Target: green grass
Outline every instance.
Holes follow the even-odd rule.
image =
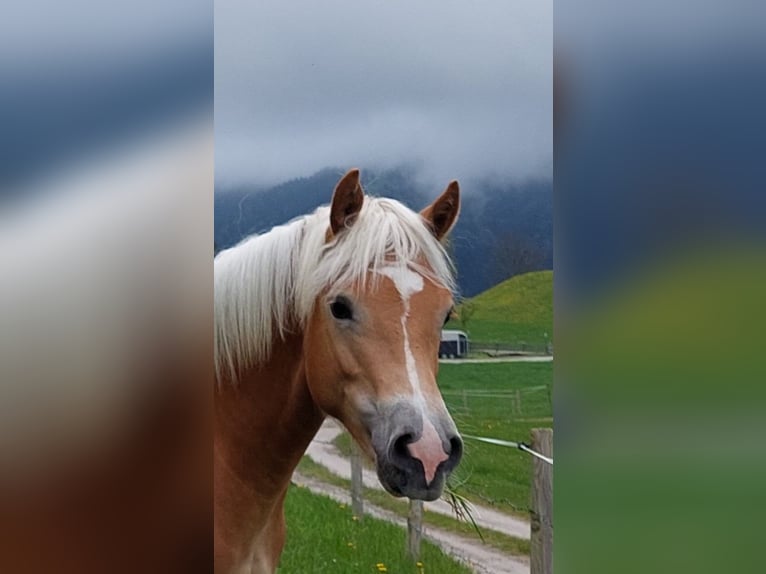
[[[483,529],[480,535],[471,524],[443,515],[425,511],[423,518],[424,524],[452,532],[480,543],[484,543],[501,551],[518,556],[528,556],[530,552],[530,544],[528,540],[515,538],[495,531]],[[401,517],[404,524],[408,511],[407,499],[395,498],[381,490],[365,487],[363,493],[364,501],[394,513]],[[307,457],[303,457],[297,469],[305,476],[314,478],[350,491],[351,482],[332,473],[324,467],[316,463]]]
[[[549,392],[553,373],[553,363],[486,363],[482,364],[441,364],[439,375],[439,384],[446,403],[461,433],[515,441],[529,442],[531,428],[553,427],[552,410]],[[530,456],[516,449],[497,446],[466,439],[463,460],[454,474],[455,482],[460,483],[458,491],[470,500],[494,506],[503,511],[526,515],[529,505],[529,492],[532,466]],[[515,399],[506,396],[509,390],[514,394],[517,388],[521,398],[521,413],[515,411]],[[499,395],[487,397],[472,395],[477,391],[491,391]]]
[[[470,303],[475,309],[466,326],[466,330],[473,341],[484,343],[517,344],[524,343],[530,345],[543,346],[553,338],[553,271],[538,271],[517,276],[507,280],[470,299]],[[461,323],[455,319],[447,323],[446,329],[462,329]]]
[[[460,431],[465,434],[528,442],[532,428],[549,428],[553,426],[552,411],[549,390],[552,383],[553,363],[465,363],[440,365],[438,381],[446,403]],[[529,497],[531,462],[529,455],[516,449],[496,446],[466,439],[463,461],[453,475],[458,492],[473,502],[491,506],[506,512],[527,516]],[[343,454],[349,455],[351,451],[351,440],[345,432],[337,438],[335,444]],[[506,396],[510,390],[514,395],[517,388],[521,394],[521,413],[514,410],[515,398]],[[498,395],[486,397],[474,395],[475,391],[491,391]]]
[[[278,570],[279,574],[300,574],[377,573],[381,571],[376,564],[384,564],[388,574],[410,573],[415,574],[435,573],[454,574],[468,574],[471,570],[447,556],[438,548],[424,539],[421,548],[422,569],[405,555],[406,531],[402,528],[367,516],[363,521],[354,520],[350,509],[326,497],[316,495],[303,488],[291,486],[287,497],[285,506],[288,529],[287,543]]]

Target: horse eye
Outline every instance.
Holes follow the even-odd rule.
[[[451,309],[450,310],[447,314],[444,321],[443,326],[447,326],[446,325],[449,321],[452,315],[453,309],[455,308]]]
[[[333,316],[337,319],[344,320],[349,320],[353,318],[353,316],[351,308],[347,301],[339,298],[332,302],[330,306],[331,312]]]

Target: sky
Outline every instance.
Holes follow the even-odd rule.
[[[313,173],[325,167],[391,168],[403,165],[413,168],[424,183],[493,178],[521,181],[552,178],[552,0],[432,0],[288,1],[217,0],[215,4],[215,103],[216,181],[219,187],[235,184],[272,184]]]

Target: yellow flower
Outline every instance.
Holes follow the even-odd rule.
[[[418,568],[422,568],[423,567],[423,563],[419,561],[415,563]]]
[[[358,517],[355,515],[353,515],[352,518],[353,521],[358,521]]]

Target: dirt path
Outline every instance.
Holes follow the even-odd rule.
[[[468,359],[439,359],[439,363],[450,364],[486,363],[526,362],[553,362],[553,356],[508,356],[506,357],[492,357]]]
[[[348,480],[352,477],[349,459],[340,454],[333,443],[334,439],[344,430],[335,420],[327,419],[305,453],[315,462],[322,465],[336,475]],[[494,530],[513,537],[529,540],[530,536],[530,522],[497,511],[486,507],[473,504],[474,518],[479,527]],[[436,501],[424,503],[426,511],[454,517],[452,509],[446,501],[440,499]],[[363,473],[363,483],[367,487],[383,490],[375,472],[364,468]]]
[[[529,574],[529,562],[523,558],[511,556],[487,546],[464,538],[451,532],[430,526],[424,526],[423,534],[425,538],[440,547],[447,553],[466,564],[478,574]],[[351,504],[350,494],[347,490],[295,473],[292,480],[297,485],[307,488],[313,492],[328,496],[341,503]],[[377,518],[401,525],[406,524],[405,519],[391,512],[365,502],[365,513]]]

